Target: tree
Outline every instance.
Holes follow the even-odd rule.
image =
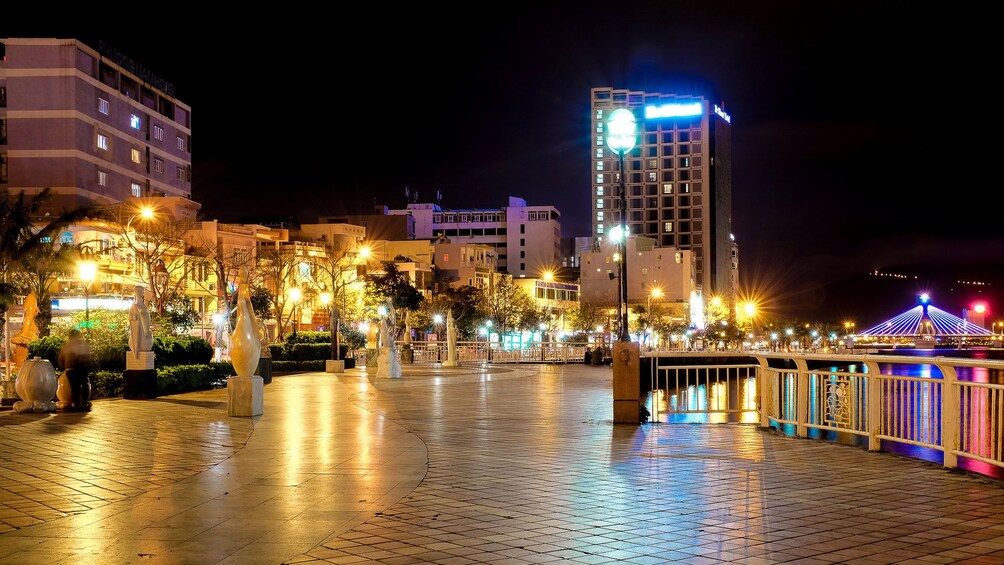
[[[167,306],[180,295],[184,295],[187,269],[192,266],[185,256],[186,247],[182,236],[195,225],[193,219],[175,219],[149,209],[137,210],[131,206],[123,204],[109,210],[124,246],[132,252],[137,265],[135,276],[142,281],[152,296],[151,305],[156,313],[162,316],[167,313]]]
[[[7,311],[23,291],[15,281],[15,274],[26,269],[24,261],[39,247],[55,239],[58,233],[73,223],[94,213],[94,207],[81,207],[67,211],[55,217],[47,217],[36,224],[35,218],[39,217],[43,206],[51,199],[51,190],[47,187],[30,199],[23,190],[13,196],[5,186],[0,189],[0,341],[3,337]]]
[[[569,310],[566,317],[573,332],[581,332],[588,333],[594,331],[595,328],[606,321],[606,314],[604,310],[593,304],[587,303],[580,303],[579,307]]]
[[[534,327],[529,325],[532,321],[537,319],[537,310],[533,301],[513,280],[511,275],[504,274],[499,276],[495,284],[484,290],[484,297],[489,316],[498,329],[497,333],[504,335],[510,330]]]
[[[482,306],[483,298],[481,290],[473,286],[465,285],[457,288],[447,287],[429,300],[424,301],[417,317],[416,326],[428,329],[433,327],[432,317],[437,314],[443,316],[442,326],[434,328],[445,336],[445,322],[448,312],[452,312],[459,339],[464,340],[470,340],[475,339],[479,322],[487,317],[487,313]]]
[[[374,310],[382,303],[389,299],[396,310],[413,311],[417,310],[425,298],[410,282],[407,274],[400,271],[395,263],[387,261],[384,265],[384,273],[373,276],[369,279],[365,298],[368,307]],[[405,316],[398,316],[398,323],[403,322]]]
[[[262,283],[264,287],[271,290],[271,302],[275,307],[275,314],[277,325],[277,332],[276,339],[281,340],[285,335],[287,326],[292,326],[293,317],[296,305],[290,298],[289,290],[295,283],[295,277],[301,258],[292,251],[271,247],[258,250],[258,262],[257,277]],[[287,309],[287,305],[291,306],[288,315],[283,316]]]
[[[52,317],[52,306],[51,289],[61,276],[66,276],[72,273],[80,251],[72,245],[59,244],[58,240],[51,239],[43,242],[23,256],[20,261],[20,268],[13,273],[15,284],[26,292],[35,294],[39,310],[36,320],[40,336],[44,337],[50,334],[49,327]]]

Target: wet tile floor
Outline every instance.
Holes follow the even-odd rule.
[[[89,414],[0,415],[0,532],[0,563],[534,563],[564,561],[575,563],[1004,563],[1004,483],[900,456],[812,440],[791,438],[747,424],[678,424],[612,425],[610,367],[543,365],[444,369],[406,365],[402,379],[380,380],[359,370],[336,376],[318,373],[277,377],[265,389],[265,414],[255,418],[227,418],[225,391],[204,391],[146,401],[100,400]]]

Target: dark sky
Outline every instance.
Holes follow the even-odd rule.
[[[932,288],[933,303],[970,300],[970,291],[944,281],[978,279],[991,281],[990,298],[1003,283],[1004,249],[994,167],[997,143],[984,139],[996,131],[997,28],[976,3],[858,2],[636,2],[476,3],[458,10],[380,5],[278,14],[274,5],[260,16],[243,12],[231,22],[199,11],[160,16],[161,24],[103,29],[101,25],[59,24],[23,31],[0,28],[0,36],[35,35],[103,39],[175,85],[178,97],[193,107],[194,200],[202,202],[205,216],[234,221],[251,214],[291,215],[308,222],[322,215],[370,210],[375,203],[403,207],[406,185],[428,202],[438,188],[445,207],[499,207],[509,195],[560,208],[564,236],[589,235],[589,88],[599,86],[682,93],[696,92],[724,102],[733,124],[733,230],[740,247],[741,287],[764,297],[775,314],[805,317],[854,317],[868,322],[909,308],[917,291]],[[878,315],[866,273],[878,269],[917,275],[880,299]]]

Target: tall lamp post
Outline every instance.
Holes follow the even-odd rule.
[[[97,265],[92,261],[83,261],[78,264],[79,270],[79,275],[84,287],[85,299],[85,327],[87,332],[90,333],[89,312],[89,288],[96,277],[97,269]]]
[[[298,325],[297,314],[297,307],[302,295],[300,288],[296,287],[289,288],[289,298],[293,303],[291,311],[292,321],[291,319],[292,332],[293,336],[296,336]]]
[[[619,200],[620,216],[620,242],[618,247],[620,251],[619,274],[618,312],[620,321],[618,335],[618,340],[624,342],[629,341],[628,329],[627,260],[627,238],[628,234],[626,222],[627,206],[625,156],[636,144],[637,123],[634,114],[626,108],[620,108],[615,110],[609,115],[606,126],[607,132],[607,143],[610,149],[618,154],[620,177],[620,196]]]

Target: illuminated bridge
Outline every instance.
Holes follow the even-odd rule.
[[[928,303],[929,299],[926,294],[920,297],[921,304],[860,333],[858,337],[875,338],[948,337],[972,337],[991,336],[992,332],[978,325],[948,313]]]

